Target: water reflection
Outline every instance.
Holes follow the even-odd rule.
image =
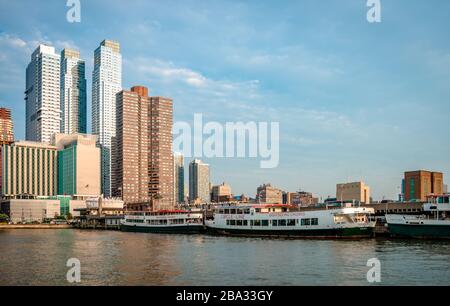
[[[320,240],[294,240],[214,237],[198,235],[189,236],[158,235],[135,233],[67,230],[0,230],[0,285],[69,285],[66,280],[68,258],[79,258],[82,266],[82,285],[287,285],[366,285],[367,259],[377,257],[382,263],[382,285],[434,284],[450,285],[450,243],[441,241],[395,240],[326,241]]]

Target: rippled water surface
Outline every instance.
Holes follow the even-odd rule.
[[[390,240],[386,239],[350,241],[316,240],[290,240],[218,237],[197,235],[187,236],[76,230],[62,230],[0,230],[0,285],[67,285],[66,276],[68,269],[65,264],[69,258],[78,258],[81,263],[82,285],[368,285],[366,274],[369,269],[366,265],[369,258],[378,258],[381,263],[381,285],[450,285],[450,241]]]

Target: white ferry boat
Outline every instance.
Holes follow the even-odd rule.
[[[430,197],[429,203],[424,204],[423,207],[424,214],[419,216],[415,215],[398,215],[392,214],[386,215],[386,220],[389,229],[390,235],[394,237],[417,238],[448,239],[450,239],[450,195],[440,196]]]
[[[373,231],[376,223],[370,220],[370,215],[374,213],[374,208],[357,207],[339,208],[306,211],[297,211],[293,206],[272,204],[268,205],[236,206],[232,207],[227,206],[216,208],[214,214],[213,220],[206,220],[207,231],[214,234],[242,236],[264,236],[310,238],[364,238],[373,236]]]
[[[164,210],[166,211],[146,212],[127,212],[121,224],[121,231],[131,232],[167,233],[182,234],[193,234],[205,232],[203,213],[202,211],[178,210]]]

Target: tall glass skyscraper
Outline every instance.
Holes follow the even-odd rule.
[[[26,140],[50,143],[54,134],[60,132],[61,115],[60,100],[60,55],[55,53],[54,47],[44,45],[41,45],[32,53],[31,60],[26,70],[26,87],[25,91],[26,111]]]
[[[184,187],[185,189],[184,182],[184,156],[180,153],[174,153],[174,197],[175,203],[183,203],[184,201]]]
[[[210,203],[210,174],[209,165],[204,163],[200,160],[195,159],[191,162],[189,166],[189,194],[190,202],[200,201],[203,203]]]
[[[68,49],[64,49],[61,54],[61,129],[61,133],[69,134],[80,133],[87,134],[87,102],[86,89],[85,66],[85,62],[80,59],[80,53],[77,51]]]
[[[98,140],[101,150],[101,170],[102,192],[106,198],[111,196],[111,154],[112,142],[116,134],[116,94],[122,90],[122,57],[120,53],[120,46],[118,42],[108,40],[104,40],[95,51],[94,56],[94,65],[92,89],[92,133],[98,136]]]

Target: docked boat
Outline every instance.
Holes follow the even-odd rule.
[[[443,196],[431,197],[429,203],[423,204],[423,214],[418,216],[416,215],[398,215],[392,214],[386,215],[386,220],[391,237],[417,238],[434,239],[450,239],[450,195],[445,195]]]
[[[203,213],[202,211],[178,210],[165,210],[167,211],[145,212],[127,212],[121,224],[121,231],[131,232],[167,233],[180,234],[195,234],[205,232]]]
[[[370,215],[374,213],[373,208],[357,207],[338,208],[317,210],[309,210],[301,211],[292,206],[271,204],[269,205],[259,205],[226,207],[219,207],[214,210],[214,219],[205,221],[208,232],[213,234],[237,236],[266,236],[281,237],[304,238],[365,238],[372,237],[374,232],[375,222],[370,221]]]

